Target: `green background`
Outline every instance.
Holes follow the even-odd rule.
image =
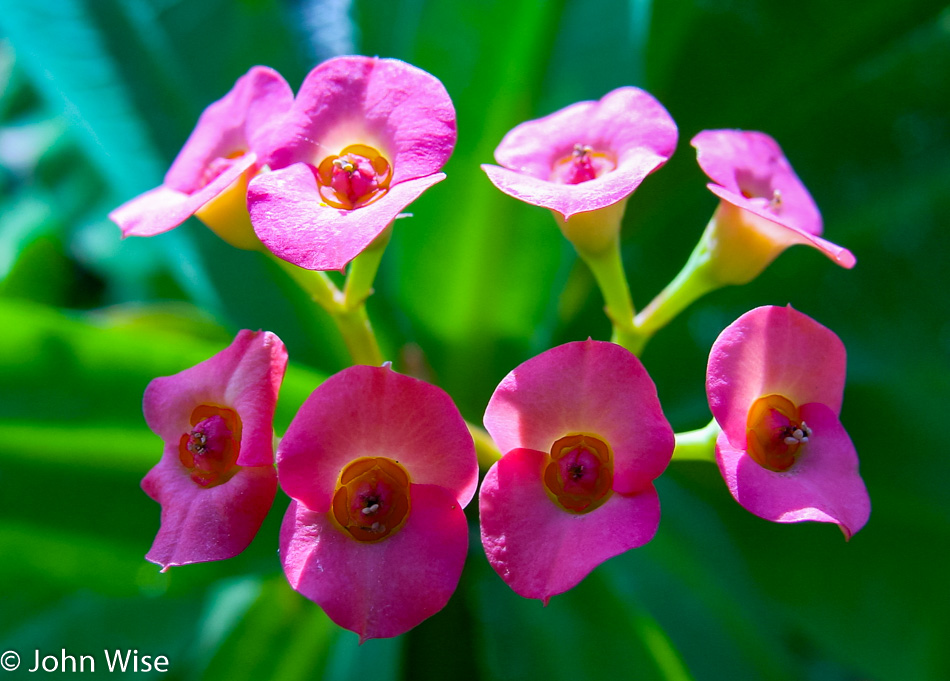
[[[941,431],[950,412],[950,248],[950,7],[932,1],[603,0],[327,1],[225,0],[0,0],[0,650],[47,654],[96,654],[100,674],[103,647],[169,657],[168,679],[655,679],[922,680],[950,678],[948,559],[950,462]],[[230,249],[196,221],[156,238],[123,240],[105,215],[112,208],[158,183],[202,111],[254,63],[276,67],[296,89],[311,66],[334,54],[353,52],[405,59],[441,78],[457,106],[459,139],[444,182],[427,192],[395,230],[369,308],[386,354],[447,389],[468,419],[478,422],[495,385],[515,365],[557,343],[610,336],[600,295],[546,211],[519,203],[494,189],[480,170],[505,132],[518,123],[626,84],[645,87],[667,107],[680,129],[678,153],[631,197],[624,225],[623,253],[636,304],[642,307],[679,270],[715,207],[688,140],[700,130],[727,127],[766,131],[777,139],[823,212],[826,238],[855,252],[857,268],[843,271],[813,250],[793,247],[748,286],[718,291],[695,304],[651,342],[643,356],[674,430],[697,428],[709,419],[702,383],[710,344],[724,327],[752,306],[790,303],[840,334],[850,354],[843,420],[858,450],[872,502],[871,522],[847,544],[832,524],[778,525],[751,516],[734,502],[711,463],[675,462],[657,483],[664,513],[654,542],[604,563],[577,588],[543,606],[515,596],[490,569],[478,544],[474,503],[470,555],[459,589],[446,609],[403,637],[361,645],[285,584],[277,559],[277,528],[287,502],[282,492],[253,546],[233,560],[159,571],[142,558],[158,527],[159,508],[137,486],[162,449],[141,417],[141,395],[150,378],[179,371],[223,348],[240,328],[269,328],[286,342],[292,361],[277,410],[279,433],[321,378],[346,366],[347,357],[332,325],[262,256]]]

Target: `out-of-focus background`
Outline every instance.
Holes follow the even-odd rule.
[[[950,679],[950,492],[950,458],[943,432],[950,409],[950,124],[950,6],[939,1],[601,0],[374,0],[0,0],[0,652],[77,655],[129,648],[170,659],[168,679],[625,679],[905,681]],[[744,311],[763,304],[791,304],[837,332],[849,351],[849,376],[842,419],[856,445],[874,508],[868,525],[847,544],[832,524],[777,525],[753,517],[733,502],[713,464],[676,462],[657,483],[664,513],[654,542],[608,562],[546,608],[515,596],[489,568],[477,540],[475,504],[470,556],[458,591],[444,611],[401,638],[363,644],[286,586],[276,552],[283,493],[251,548],[233,560],[160,571],[142,558],[158,528],[159,508],[137,486],[162,450],[141,417],[141,395],[150,378],[179,371],[223,348],[240,328],[271,329],[286,342],[293,363],[278,404],[278,432],[321,378],[346,366],[346,353],[331,323],[263,256],[231,249],[195,221],[159,237],[121,241],[108,210],[158,183],[202,111],[254,63],[278,69],[296,89],[312,65],[342,52],[402,58],[440,77],[457,106],[459,141],[444,181],[426,193],[397,226],[369,308],[387,355],[447,389],[469,420],[478,422],[495,385],[514,365],[560,342],[610,336],[599,293],[547,213],[495,191],[479,168],[513,125],[626,84],[644,87],[664,103],[680,127],[679,151],[631,197],[624,226],[624,257],[637,305],[643,306],[679,270],[715,207],[688,140],[703,128],[764,130],[777,139],[824,214],[825,237],[854,251],[858,267],[844,271],[811,249],[793,247],[750,285],[719,291],[696,303],[651,342],[643,358],[676,431],[708,422],[703,386],[706,356],[717,334]]]

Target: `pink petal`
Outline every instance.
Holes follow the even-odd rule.
[[[277,72],[267,67],[255,66],[237,81],[232,89],[221,99],[207,107],[167,173],[163,185],[190,195],[200,188],[207,169],[214,159],[227,158],[238,153],[255,152],[259,155],[271,130],[289,110],[293,101],[293,93],[289,86]]]
[[[775,393],[783,395],[798,406],[813,402],[825,404],[836,414],[841,411],[846,371],[846,350],[836,334],[804,314],[789,307],[763,306],[747,312],[722,332],[711,349],[706,382],[708,399],[712,413],[733,444],[745,443],[748,412],[756,398]]]
[[[343,269],[348,262],[358,255],[393,221],[400,212],[428,188],[444,179],[445,174],[437,173],[391,186],[387,193],[373,203],[352,210],[336,209],[325,204],[319,195],[315,175],[309,166],[299,163],[283,169],[258,175],[249,183],[248,206],[255,231],[263,243],[277,256],[306,269],[326,271]]]
[[[697,151],[697,160],[702,169],[713,182],[706,186],[720,199],[762,219],[755,224],[775,242],[784,246],[800,244],[813,246],[843,267],[852,268],[857,261],[850,251],[819,237],[823,229],[821,216],[809,193],[795,173],[775,140],[764,133],[735,130],[713,130],[700,132],[690,141]]]
[[[669,463],[674,445],[673,432],[662,411],[653,382],[640,362],[632,353],[613,343],[589,340],[558,346],[524,362],[505,377],[496,389],[487,407],[484,419],[485,426],[502,452],[523,448],[548,452],[555,441],[570,433],[588,433],[607,441],[614,453],[614,490],[624,494],[647,488]]]
[[[849,250],[806,231],[794,228],[788,221],[778,219],[776,215],[753,201],[712,183],[706,186],[717,196],[724,201],[740,208],[748,213],[745,217],[746,221],[754,224],[757,231],[767,236],[771,241],[784,247],[795,245],[804,245],[813,247],[820,251],[827,257],[841,266],[849,269],[855,266],[856,258]]]
[[[546,453],[525,449],[517,449],[509,452],[489,469],[480,490],[479,503],[482,543],[490,563],[506,583],[519,595],[544,601],[575,586],[593,569],[607,559],[650,541],[658,528],[660,509],[658,497],[652,485],[631,496],[614,493],[603,506],[587,514],[573,514],[563,510],[548,498],[540,477]]]
[[[504,193],[530,204],[554,210],[567,219],[576,214],[600,209],[614,204],[628,197],[651,172],[664,164],[667,159],[644,152],[598,178],[574,185],[554,183],[501,167],[485,164],[481,166],[493,184]]]
[[[530,203],[557,211],[566,219],[576,213],[596,210],[618,202],[630,195],[649,173],[663,165],[675,150],[677,138],[675,123],[661,104],[645,91],[631,86],[613,90],[598,101],[579,102],[543,118],[522,123],[508,133],[495,151],[495,159],[503,168],[487,165],[482,166],[492,182],[505,193]],[[574,186],[550,182],[553,167],[558,160],[570,155],[576,144],[589,145],[598,152],[611,154],[618,167],[594,179]]]
[[[280,538],[281,560],[288,580],[292,587],[319,605],[335,623],[358,634],[361,640],[396,636],[414,627],[443,608],[456,588],[467,552],[468,536],[465,516],[453,493],[438,485],[410,485],[411,510],[405,527],[378,543],[357,542],[335,526],[327,514],[310,511],[301,503],[292,501],[283,522]]]
[[[697,161],[709,178],[727,191],[721,194],[710,187],[720,198],[798,231],[819,236],[822,232],[821,216],[809,193],[797,176],[776,141],[765,133],[736,130],[710,130],[700,132],[690,141],[697,151]],[[779,190],[781,201],[777,209],[766,209],[774,190]],[[759,198],[747,198],[743,193]]]
[[[448,94],[439,80],[427,72],[399,60],[347,55],[329,60],[313,69],[302,84],[290,114],[275,139],[275,151],[270,161],[271,168],[281,168],[300,161],[316,165],[329,155],[339,153],[343,147],[356,143],[366,144],[382,151],[393,166],[393,184],[428,176],[439,171],[451,155],[456,139],[455,111]]]
[[[277,396],[287,363],[287,354],[283,344],[274,333],[242,330],[229,347],[197,365],[172,376],[153,379],[146,388],[143,404],[146,421],[151,429],[176,451],[182,434],[191,431],[190,417],[196,407],[203,404],[225,407],[236,411],[242,422],[242,436],[237,464],[241,466],[271,466],[273,462],[273,417]]]
[[[162,185],[130,200],[110,213],[108,217],[120,227],[123,237],[134,236],[153,236],[170,230],[180,225],[207,203],[223,192],[247,170],[255,164],[256,156],[251,152],[232,162],[220,175],[205,186],[190,194]]]
[[[387,456],[405,467],[413,483],[439,485],[453,494],[463,509],[471,499],[477,485],[478,470],[472,437],[451,398],[440,388],[383,367],[353,366],[330,377],[314,391],[301,407],[280,443],[277,455],[280,484],[287,494],[317,512],[328,511],[340,471],[353,460],[362,457]]]
[[[162,506],[160,529],[146,558],[166,569],[171,566],[231,558],[242,552],[254,538],[269,510],[277,490],[277,477],[273,466],[243,467],[227,482],[213,487],[204,488],[194,483],[179,461],[178,444],[167,443],[162,459],[142,480],[142,489]]]
[[[785,472],[774,472],[761,467],[746,453],[744,444],[737,448],[724,431],[718,438],[716,450],[717,462],[732,495],[747,510],[760,517],[776,522],[816,521],[837,523],[848,539],[866,524],[870,513],[870,499],[858,469],[858,460],[854,446],[834,412],[823,404],[814,403],[801,406],[800,414],[813,431],[798,461]]]

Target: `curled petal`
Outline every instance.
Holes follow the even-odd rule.
[[[723,331],[713,345],[707,369],[707,393],[712,413],[735,446],[744,446],[749,408],[761,396],[772,394],[783,395],[797,405],[815,402],[825,404],[836,414],[840,412],[846,376],[846,354],[844,346],[836,334],[804,314],[789,307],[763,306],[747,312]]]
[[[310,511],[301,503],[292,501],[283,522],[280,538],[281,561],[291,586],[321,607],[335,623],[358,634],[361,640],[398,636],[444,608],[456,587],[463,567],[468,545],[467,524],[461,506],[452,493],[437,485],[414,485],[410,489],[412,509],[404,527],[396,533],[377,543],[361,543],[347,536],[333,524],[328,514]]]
[[[854,446],[835,413],[824,404],[806,404],[801,407],[801,415],[813,431],[800,457],[789,470],[781,472],[770,471],[757,464],[747,453],[744,446],[737,446],[724,431],[717,440],[716,451],[717,462],[732,495],[742,506],[757,516],[776,522],[788,523],[806,521],[832,522],[838,524],[848,539],[866,524],[870,514],[870,499],[858,469],[858,459]]]
[[[638,359],[626,349],[612,343],[589,340],[561,345],[524,362],[505,377],[494,392],[485,413],[485,426],[502,452],[523,448],[547,452],[558,439],[570,433],[590,433],[609,443],[614,455],[614,490],[624,494],[649,487],[669,464],[674,444],[673,432],[662,411],[654,383]]]
[[[172,376],[156,378],[147,386],[143,402],[144,414],[149,427],[167,444],[177,448],[181,435],[192,430],[190,419],[195,408],[201,405],[226,407],[235,411],[242,421],[242,437],[237,464],[241,466],[271,466],[273,462],[273,417],[277,396],[286,366],[287,354],[284,345],[274,333],[242,330],[229,347],[201,363]]]
[[[427,189],[445,178],[445,174],[437,173],[391,186],[383,196],[369,204],[353,210],[335,208],[325,204],[319,193],[314,174],[309,165],[298,163],[277,171],[258,175],[249,183],[248,204],[252,223],[259,238],[277,256],[301,267],[313,270],[340,270],[367,247],[396,217],[400,212]]]
[[[216,486],[206,488],[196,485],[178,460],[178,446],[166,445],[162,461],[148,473],[142,482],[142,489],[162,506],[160,529],[146,557],[150,561],[161,565],[164,571],[167,567],[231,558],[242,552],[252,541],[271,507],[277,488],[277,477],[273,466],[242,467],[228,481]]]
[[[613,494],[604,505],[587,514],[572,514],[558,507],[546,494],[541,479],[541,470],[546,458],[545,453],[526,449],[515,449],[494,464],[486,475],[479,496],[479,504],[482,542],[490,563],[506,583],[519,595],[544,601],[575,586],[598,565],[609,558],[649,542],[658,528],[660,509],[658,497],[652,484],[633,495]]]
[[[472,498],[477,484],[478,470],[473,441],[465,423],[450,397],[441,389],[420,380],[394,372],[388,367],[353,366],[331,377],[316,389],[301,407],[280,443],[277,456],[281,486],[288,495],[315,511],[328,511],[339,474],[351,461],[363,457],[385,457],[396,461],[406,469],[413,483],[438,485],[448,490],[464,508]]]
[[[246,171],[254,165],[257,157],[252,153],[248,153],[233,162],[210,183],[190,194],[162,185],[134,198],[109,213],[109,218],[121,228],[123,237],[134,236],[153,236],[170,230],[178,226],[194,214],[203,206],[221,194]]]
[[[495,158],[501,167],[482,165],[492,182],[502,191],[521,200],[554,210],[566,219],[577,213],[593,211],[618,203],[631,194],[649,173],[663,165],[675,150],[677,138],[675,123],[661,104],[645,91],[632,87],[623,87],[610,92],[598,101],[579,102],[543,118],[522,123],[508,133],[495,151]],[[552,171],[559,160],[569,157],[577,144],[606,156],[615,167],[595,178],[578,184],[564,184],[552,181]]]
[[[399,60],[357,56],[345,56],[326,61],[312,70],[302,85],[289,115],[275,138],[275,149],[270,161],[271,168],[280,168],[299,162],[314,164],[352,144],[364,144],[380,150],[394,167],[393,184],[428,176],[439,171],[451,155],[456,139],[455,111],[448,93],[438,79],[424,71]]]

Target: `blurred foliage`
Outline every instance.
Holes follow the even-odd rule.
[[[83,652],[127,647],[172,660],[166,679],[545,678],[894,680],[950,678],[947,566],[950,531],[949,459],[923,436],[950,411],[950,223],[950,79],[950,7],[931,0],[781,3],[768,0],[486,0],[479,2],[332,0],[63,0],[47,3],[0,2],[0,364],[0,649]],[[665,514],[654,542],[610,561],[546,608],[515,596],[489,569],[474,533],[463,581],[446,610],[403,637],[361,645],[285,584],[275,555],[283,496],[250,549],[234,560],[161,572],[142,558],[158,526],[158,507],[139,490],[137,482],[158,457],[160,443],[141,420],[141,394],[150,378],[179,371],[221,349],[239,328],[266,328],[282,336],[293,360],[279,402],[279,432],[321,377],[346,366],[346,353],[331,324],[272,264],[254,254],[231,250],[195,222],[153,239],[122,239],[105,216],[112,207],[157,184],[202,110],[256,62],[276,67],[295,88],[318,59],[348,51],[405,59],[442,79],[458,107],[459,141],[443,182],[417,201],[395,232],[369,310],[387,353],[448,389],[468,419],[478,422],[494,386],[516,364],[558,342],[610,335],[597,290],[545,211],[518,203],[493,189],[479,168],[513,125],[622,85],[642,85],[666,105],[681,129],[679,152],[631,197],[624,229],[624,257],[637,305],[644,305],[679,270],[715,205],[687,142],[703,128],[763,129],[777,138],[824,213],[827,237],[858,255],[857,269],[844,272],[809,249],[791,249],[749,286],[720,291],[695,304],[649,345],[644,358],[674,429],[697,428],[709,418],[702,386],[707,352],[719,331],[751,306],[790,303],[838,332],[850,352],[849,380],[842,418],[859,451],[874,510],[869,525],[847,545],[833,526],[767,524],[738,507],[711,465],[678,462],[657,482]]]

